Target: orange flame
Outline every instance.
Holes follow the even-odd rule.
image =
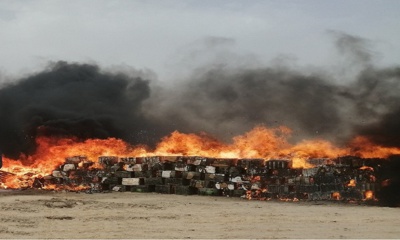
[[[390,156],[391,155],[400,154],[400,148],[392,147],[385,147],[374,144],[368,139],[360,136],[353,139],[350,144],[351,150],[352,148],[351,152],[353,155],[357,155],[364,158],[386,158]]]
[[[341,198],[341,196],[339,192],[333,192],[331,196],[332,199],[336,200],[340,200]]]
[[[373,172],[374,170],[372,167],[368,166],[363,166],[358,169],[363,170],[367,170]]]
[[[400,154],[400,148],[391,148],[374,145],[367,139],[363,137],[356,137],[348,147],[340,148],[327,141],[319,139],[305,140],[295,144],[289,143],[291,130],[286,127],[268,128],[261,126],[257,126],[247,133],[234,137],[232,143],[228,144],[219,141],[205,134],[187,134],[176,131],[163,138],[153,151],[149,151],[145,146],[132,146],[122,140],[113,138],[105,139],[89,139],[85,141],[79,141],[73,138],[60,138],[40,137],[36,138],[37,148],[35,154],[28,156],[22,155],[17,161],[3,157],[3,170],[12,174],[4,177],[2,187],[17,188],[24,186],[31,186],[33,179],[37,177],[49,175],[55,169],[64,163],[66,157],[83,155],[96,164],[99,156],[135,156],[139,157],[148,156],[169,156],[184,155],[229,158],[262,158],[266,160],[277,158],[284,159],[290,159],[294,168],[305,168],[314,167],[306,161],[310,158],[333,158],[346,155],[355,155],[366,158],[373,157],[385,158],[393,154]],[[101,167],[95,164],[93,167]]]
[[[370,190],[369,190],[365,192],[364,195],[364,199],[366,200],[370,200],[374,199],[374,192]]]
[[[3,180],[4,185],[10,188],[23,188],[31,186],[35,178],[51,174],[53,170],[65,162],[65,158],[83,154],[97,163],[97,158],[102,155],[124,155],[128,154],[141,155],[142,148],[138,147],[133,150],[130,150],[131,148],[128,144],[119,139],[111,138],[105,140],[95,139],[91,139],[81,142],[71,138],[58,138],[38,137],[36,140],[38,147],[34,155],[28,156],[21,156],[18,162],[7,158],[3,159],[3,170],[14,174],[6,176]],[[101,167],[100,165],[96,165],[96,167]]]
[[[347,185],[349,187],[356,187],[356,183],[355,179],[351,179]]]

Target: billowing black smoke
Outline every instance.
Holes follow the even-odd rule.
[[[72,64],[58,61],[42,72],[23,79],[0,90],[0,148],[7,157],[17,158],[22,153],[31,153],[35,148],[34,138],[38,135],[67,136],[74,136],[81,139],[115,137],[122,138],[134,143],[147,142],[142,138],[141,133],[146,130],[149,125],[148,120],[142,116],[142,102],[149,97],[150,93],[149,81],[137,77],[133,77],[122,74],[103,73],[97,66],[86,64]]]
[[[400,146],[400,130],[398,122],[400,118],[400,67],[379,68],[374,66],[367,42],[361,38],[342,33],[334,32],[338,49],[347,59],[352,69],[358,69],[351,79],[338,82],[337,75],[322,71],[307,72],[303,70],[295,70],[288,67],[229,67],[221,64],[196,70],[190,78],[178,83],[160,86],[146,78],[133,73],[113,73],[102,70],[97,65],[60,62],[52,64],[44,71],[19,80],[0,89],[0,148],[6,156],[16,158],[22,153],[31,153],[36,148],[34,140],[37,135],[74,136],[81,139],[115,137],[121,138],[131,143],[154,144],[163,136],[174,130],[186,132],[206,131],[221,139],[228,140],[234,135],[241,134],[259,124],[270,126],[286,125],[294,130],[293,140],[315,137],[331,140],[337,143],[345,143],[355,135],[364,135],[377,143],[389,146]]]

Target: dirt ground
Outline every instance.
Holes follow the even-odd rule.
[[[238,198],[197,196],[164,195],[153,193],[100,193],[92,194],[65,192],[15,191],[4,191],[0,191],[0,238],[142,238],[162,239],[169,238],[190,239],[209,238],[312,238],[400,238],[400,208],[392,208],[321,202],[294,202],[250,201]]]

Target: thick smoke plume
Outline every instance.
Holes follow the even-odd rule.
[[[64,62],[53,63],[49,68],[39,73],[20,80],[13,84],[3,87],[0,91],[0,147],[6,156],[16,158],[22,153],[28,154],[35,150],[35,137],[39,135],[66,136],[73,136],[80,139],[95,138],[117,137],[122,138],[134,143],[144,142],[140,135],[146,130],[149,123],[141,114],[142,102],[149,97],[150,93],[149,81],[139,78],[120,74],[103,73],[97,66],[86,64],[72,64]]]
[[[171,86],[160,86],[139,74],[107,72],[92,64],[83,64],[60,62],[51,64],[47,69],[4,86],[0,90],[0,148],[7,157],[16,158],[22,153],[28,154],[35,150],[35,137],[39,135],[64,136],[73,136],[79,139],[117,137],[134,144],[154,144],[163,136],[174,130],[189,132],[205,131],[219,138],[227,140],[234,135],[241,134],[259,124],[270,126],[285,125],[293,129],[293,140],[318,137],[344,144],[356,135],[366,136],[376,143],[391,146],[400,146],[400,130],[398,122],[400,118],[400,67],[378,68],[372,64],[373,56],[365,39],[343,33],[335,32],[337,47],[344,56],[349,59],[353,68],[356,64],[360,70],[353,78],[344,83],[335,79],[336,75],[320,72],[307,72],[286,67],[245,67],[231,68],[224,65],[213,66],[198,70],[187,80]]]
[[[400,146],[400,129],[397,123],[400,118],[400,67],[379,68],[374,66],[373,61],[374,55],[370,48],[371,43],[364,39],[339,32],[330,31],[336,39],[336,46],[344,61],[349,66],[351,75],[344,81],[339,77],[345,77],[341,74],[333,74],[328,71],[314,71],[296,70],[286,66],[249,68],[245,67],[230,68],[220,64],[197,71],[187,80],[169,90],[164,90],[156,94],[157,98],[147,108],[152,110],[150,114],[156,119],[163,118],[166,122],[170,122],[185,131],[206,131],[217,135],[227,140],[233,135],[241,134],[258,124],[264,124],[268,126],[286,125],[293,129],[293,140],[297,141],[306,138],[321,138],[333,141],[339,144],[345,144],[356,135],[363,135],[380,144],[391,146]],[[354,69],[358,70],[355,74]]]

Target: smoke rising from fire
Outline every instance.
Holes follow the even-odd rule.
[[[0,113],[1,117],[0,136],[0,147],[5,155],[16,158],[21,153],[31,153],[35,148],[34,138],[39,135],[64,136],[73,136],[79,139],[116,137],[125,139],[133,143],[138,143],[139,135],[148,125],[148,120],[141,115],[141,104],[143,100],[149,97],[150,91],[148,81],[139,77],[107,73],[103,72],[95,65],[58,62],[51,65],[44,71],[22,79],[15,83],[7,85],[0,90]]]
[[[394,139],[400,132],[395,121],[399,119],[400,99],[399,67],[378,68],[373,64],[375,55],[371,48],[371,42],[359,37],[336,31],[328,31],[336,40],[335,45],[344,60],[346,71],[335,74],[330,70],[309,71],[305,69],[296,69],[288,66],[250,67],[232,67],[222,64],[196,70],[187,81],[183,81],[169,90],[164,90],[156,94],[158,98],[148,107],[153,118],[158,118],[168,119],[185,131],[206,131],[217,135],[227,140],[234,136],[250,130],[257,124],[264,124],[268,126],[289,126],[293,131],[292,139],[296,141],[306,138],[321,138],[333,141],[339,144],[345,144],[356,135],[364,135],[381,144],[393,146],[399,146],[399,139]]]
[[[400,117],[400,67],[379,68],[372,64],[373,55],[369,49],[368,41],[358,37],[334,31],[338,51],[351,61],[350,67],[357,66],[359,70],[354,78],[343,84],[335,80],[337,76],[323,72],[296,70],[289,67],[240,67],[234,68],[218,65],[197,70],[189,79],[171,87],[161,85],[138,73],[108,72],[93,64],[83,64],[62,62],[52,63],[47,69],[4,86],[0,90],[0,148],[7,157],[17,158],[21,152],[28,154],[35,150],[35,137],[39,135],[64,136],[74,136],[80,139],[117,137],[134,144],[154,144],[163,136],[175,130],[186,132],[195,132],[204,131],[225,140],[249,130],[256,125],[263,124],[273,127],[283,125],[293,128],[293,140],[301,140],[307,138],[322,138],[344,144],[356,135],[364,135],[377,143],[389,146],[400,146],[400,129],[397,122]]]

